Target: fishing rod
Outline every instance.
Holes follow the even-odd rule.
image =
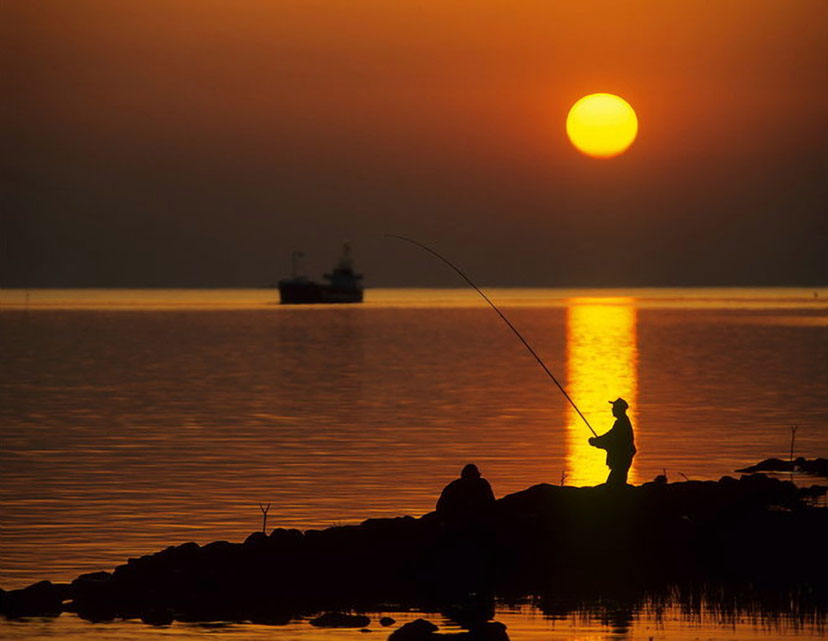
[[[569,402],[595,437],[597,434],[583,414],[561,384],[522,335],[503,313],[474,282],[454,264],[431,248],[419,242],[404,236],[392,234],[385,234],[386,237],[399,239],[417,246],[433,255],[449,266],[465,280],[491,307],[514,333],[527,349]]]

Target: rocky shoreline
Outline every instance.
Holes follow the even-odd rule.
[[[793,472],[826,478],[828,478],[828,459],[823,458],[809,459],[803,457],[799,457],[795,459],[786,461],[778,458],[769,458],[748,467],[736,470],[739,473],[772,472]]]
[[[452,520],[433,512],[417,518],[370,519],[358,525],[306,531],[275,529],[269,534],[255,532],[242,543],[218,541],[202,546],[191,542],[128,561],[111,571],[81,575],[67,585],[43,581],[20,590],[0,591],[0,611],[7,617],[44,616],[73,612],[90,621],[137,619],[156,625],[175,621],[248,621],[277,624],[326,612],[378,612],[396,607],[438,611],[463,610],[471,597],[475,602],[520,595],[590,593],[621,587],[628,591],[654,585],[735,584],[778,590],[794,585],[819,604],[828,604],[828,509],[815,505],[828,488],[817,486],[802,488],[758,473],[719,481],[667,483],[665,479],[615,490],[603,486],[579,488],[540,484],[497,500],[490,510]],[[481,625],[490,617],[474,609],[473,626],[497,637],[499,628]]]

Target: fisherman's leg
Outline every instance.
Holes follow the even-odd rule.
[[[612,467],[607,482],[607,486],[618,487],[626,486],[629,466],[623,466]]]
[[[628,472],[630,467],[630,463],[619,468],[618,472],[619,480],[619,484],[623,486],[627,486]]]

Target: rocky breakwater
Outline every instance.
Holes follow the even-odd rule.
[[[306,531],[275,529],[269,534],[253,533],[242,543],[219,541],[202,546],[190,542],[129,561],[110,572],[84,574],[65,586],[46,582],[0,594],[0,609],[9,617],[72,611],[91,621],[136,617],[148,622],[240,620],[277,624],[327,611],[370,611],[393,605],[434,611],[449,609],[472,594],[505,595],[535,594],[569,590],[599,591],[607,587],[692,582],[746,582],[752,585],[808,585],[810,592],[824,595],[828,565],[828,509],[815,505],[815,498],[825,494],[825,487],[797,488],[794,484],[757,474],[735,478],[725,477],[717,482],[652,483],[619,489],[562,487],[543,484],[501,498],[486,508],[457,517],[433,512],[419,518],[370,519],[358,525]]]

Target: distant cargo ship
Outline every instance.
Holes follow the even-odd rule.
[[[289,279],[283,279],[278,282],[281,304],[358,303],[363,302],[363,288],[360,282],[363,276],[354,272],[350,246],[347,242],[343,249],[343,254],[333,269],[331,273],[323,274],[328,283],[318,283],[298,274],[297,262],[302,253],[293,252],[293,276]]]

